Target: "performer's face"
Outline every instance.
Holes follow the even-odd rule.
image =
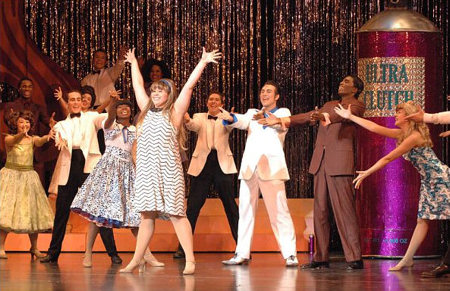
[[[168,98],[168,92],[162,89],[158,88],[151,90],[151,97],[153,104],[154,102],[155,107],[160,108],[167,102]]]
[[[341,82],[338,89],[338,95],[342,97],[347,96],[351,96],[357,93],[357,88],[354,86],[353,79],[351,76],[346,76]]]
[[[25,98],[31,98],[33,90],[33,84],[31,81],[27,80],[23,80],[20,85],[19,90],[20,95],[24,97]]]
[[[404,109],[397,109],[395,115],[395,124],[398,128],[399,127],[403,125],[408,123],[408,121],[406,119],[405,121],[406,113]]]
[[[68,94],[68,109],[70,113],[80,113],[82,109],[82,107],[81,94],[78,92],[71,92],[69,93]]]
[[[214,93],[210,95],[207,102],[208,112],[213,115],[216,115],[220,112],[219,107],[222,107],[223,105],[221,96],[218,94]]]
[[[107,57],[105,53],[100,51],[98,51],[94,54],[93,59],[94,68],[97,70],[100,70],[104,68],[106,64],[107,61]]]
[[[131,107],[130,109],[129,105],[123,104],[122,105],[118,105],[116,109],[116,114],[117,118],[124,119],[126,119],[130,117],[131,115]]]
[[[21,117],[19,117],[17,121],[17,129],[18,133],[28,132],[30,128],[30,121]]]
[[[82,102],[82,109],[83,111],[87,111],[90,107],[91,106],[92,96],[90,94],[86,93],[82,95],[81,104]]]
[[[266,84],[268,85],[263,86],[260,92],[260,101],[263,107],[266,108],[272,108],[276,106],[276,103],[279,98],[279,94],[277,94],[275,86]]]
[[[149,77],[152,82],[160,81],[159,80],[163,78],[161,77],[163,76],[161,67],[157,65],[153,65],[149,73]]]

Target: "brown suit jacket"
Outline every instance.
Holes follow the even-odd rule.
[[[365,104],[353,98],[345,101],[332,100],[326,103],[319,110],[320,113],[328,113],[330,118],[331,124],[325,126],[320,123],[315,146],[308,173],[315,175],[319,169],[323,160],[326,173],[331,176],[344,175],[354,175],[355,171],[354,154],[355,149],[354,142],[356,131],[356,124],[348,120],[342,118],[334,112],[334,108],[340,103],[346,109],[350,103],[352,105],[351,110],[354,115],[362,117],[365,110]],[[314,111],[290,116],[290,126],[305,124],[310,123],[310,116]]]

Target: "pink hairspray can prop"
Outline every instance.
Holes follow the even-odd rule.
[[[441,34],[428,19],[418,13],[403,8],[396,8],[383,11],[373,17],[357,33],[358,75],[364,82],[365,88],[359,98],[366,104],[365,117],[383,126],[393,128],[395,123],[395,109],[397,104],[410,101],[420,105],[428,112],[435,112],[441,110],[442,98],[442,75]],[[416,224],[417,219],[420,179],[418,173],[409,162],[399,158],[364,180],[357,195],[357,202],[361,231],[362,254],[366,256],[395,257],[404,255]],[[396,147],[395,140],[383,137],[363,129],[359,129],[358,138],[358,169],[365,170]],[[432,222],[426,238],[416,254],[421,256],[439,255],[439,238],[438,223]],[[440,157],[440,144],[437,132],[430,128],[434,144],[434,151]]]

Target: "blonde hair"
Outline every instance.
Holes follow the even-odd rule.
[[[168,98],[166,102],[162,108],[162,114],[167,114],[171,122],[172,120],[172,114],[175,101],[178,97],[178,93],[173,80],[167,79],[162,79],[151,84],[150,88],[150,92],[157,90],[163,90],[168,94]],[[177,132],[177,139],[179,146],[179,151],[184,151],[187,149],[186,145],[187,137],[186,130],[182,124]],[[141,126],[149,110],[156,108],[150,96],[149,101],[147,105],[141,113],[140,112],[139,118],[136,124],[137,128]]]
[[[397,139],[397,146],[401,144],[405,139],[415,131],[419,132],[425,141],[424,146],[431,147],[434,145],[431,139],[429,129],[427,125],[423,122],[416,122],[412,120],[408,121],[409,126],[406,132]],[[396,108],[396,112],[402,109],[405,111],[405,117],[415,113],[419,111],[418,107],[411,101],[406,102],[398,104]]]

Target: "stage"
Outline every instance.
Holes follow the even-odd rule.
[[[109,258],[105,253],[95,253],[93,257],[93,268],[85,268],[81,265],[83,253],[61,253],[58,265],[50,264],[41,264],[38,260],[30,261],[29,253],[8,253],[8,260],[0,260],[0,291],[37,290],[74,290],[78,291],[123,290],[129,291],[146,290],[243,290],[247,291],[256,290],[353,290],[450,290],[450,276],[437,279],[422,279],[419,274],[434,267],[441,260],[416,260],[414,268],[400,272],[390,273],[386,271],[397,262],[393,260],[364,260],[365,270],[347,271],[342,257],[332,257],[330,270],[307,271],[296,268],[286,268],[279,253],[254,253],[249,266],[223,266],[220,261],[230,258],[232,253],[196,253],[197,266],[195,276],[181,276],[185,261],[172,259],[172,253],[156,253],[157,258],[167,265],[162,268],[147,267],[145,273],[119,274],[118,270],[132,259],[132,253],[121,253],[123,265],[111,265]],[[300,263],[309,262],[309,254],[298,253]]]

